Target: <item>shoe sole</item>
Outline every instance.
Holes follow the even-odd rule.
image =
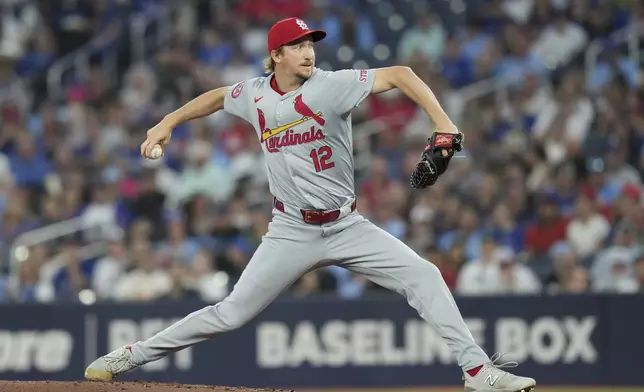
[[[85,379],[91,381],[110,381],[114,378],[112,373],[108,371],[89,368],[85,370]]]
[[[511,392],[532,392],[535,390],[536,386],[531,386],[523,388]],[[476,390],[466,389],[466,392],[498,392],[498,390],[497,389],[483,390]]]

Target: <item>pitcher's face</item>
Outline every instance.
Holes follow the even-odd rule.
[[[304,81],[311,77],[315,64],[315,57],[314,44],[312,39],[310,36],[306,36],[298,40],[282,47],[281,53],[277,54],[276,64],[277,63],[281,64],[283,69],[289,74],[295,75]]]

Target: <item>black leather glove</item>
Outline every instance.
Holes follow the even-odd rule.
[[[428,139],[428,143],[421,156],[421,160],[417,164],[410,177],[410,184],[412,188],[421,189],[432,186],[447,169],[449,163],[455,152],[462,150],[463,136],[462,132],[454,133],[435,132]]]

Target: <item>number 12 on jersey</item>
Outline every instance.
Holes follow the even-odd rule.
[[[334,167],[336,165],[332,162],[329,162],[329,160],[332,156],[333,152],[331,148],[327,146],[323,146],[319,148],[311,150],[310,155],[313,161],[315,168],[316,172],[320,172]]]

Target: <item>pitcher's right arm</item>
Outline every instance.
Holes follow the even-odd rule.
[[[191,120],[203,117],[208,116],[224,108],[224,97],[229,88],[230,87],[221,87],[202,94],[187,103],[173,112],[165,116],[164,121],[173,128],[181,124]]]
[[[141,146],[141,154],[145,157],[150,157],[153,147],[157,144],[164,146],[170,141],[172,130],[179,125],[188,121],[208,116],[220,110],[224,109],[229,113],[245,119],[248,111],[247,100],[247,94],[242,94],[244,86],[247,82],[241,82],[233,86],[228,86],[215,89],[200,95],[173,112],[167,115],[154,127],[147,132],[147,137]]]

